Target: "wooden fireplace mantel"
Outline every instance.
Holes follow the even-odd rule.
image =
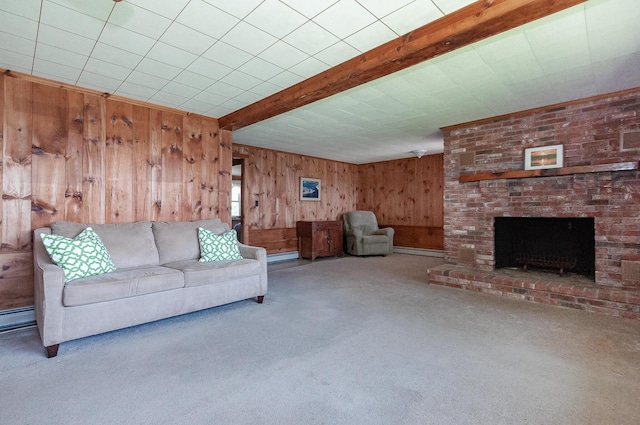
[[[548,177],[600,172],[606,172],[640,170],[640,162],[636,161],[630,162],[623,162],[604,164],[589,165],[533,170],[512,170],[500,172],[487,172],[461,175],[459,178],[459,183],[474,182],[487,180],[510,179],[514,179],[538,177]]]

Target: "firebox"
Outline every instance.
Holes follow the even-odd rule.
[[[572,273],[583,275],[595,280],[595,234],[593,218],[559,218],[537,217],[495,217],[494,226],[494,237],[495,269],[506,267],[528,269],[542,269],[558,272],[559,274]]]

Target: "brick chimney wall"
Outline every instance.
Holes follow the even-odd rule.
[[[493,219],[497,216],[556,217],[594,217],[595,227],[596,288],[601,285],[612,288],[640,288],[640,233],[640,171],[598,172],[563,176],[489,180],[477,182],[459,183],[460,175],[487,172],[501,172],[524,169],[525,149],[551,145],[563,145],[565,167],[625,162],[640,161],[640,88],[574,102],[451,127],[444,128],[444,210],[445,268],[458,265],[473,274],[487,276],[494,271]]]

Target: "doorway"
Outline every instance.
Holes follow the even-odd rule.
[[[232,165],[232,176],[231,199],[231,205],[232,227],[237,231],[238,240],[242,243],[244,243],[243,234],[243,221],[244,217],[243,214],[242,195],[244,159],[234,157]]]

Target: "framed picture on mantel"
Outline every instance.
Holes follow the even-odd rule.
[[[300,199],[303,201],[321,201],[321,180],[313,178],[301,177],[300,180]]]
[[[563,145],[554,145],[548,146],[525,149],[525,170],[529,170],[553,168],[559,168],[563,166]]]

